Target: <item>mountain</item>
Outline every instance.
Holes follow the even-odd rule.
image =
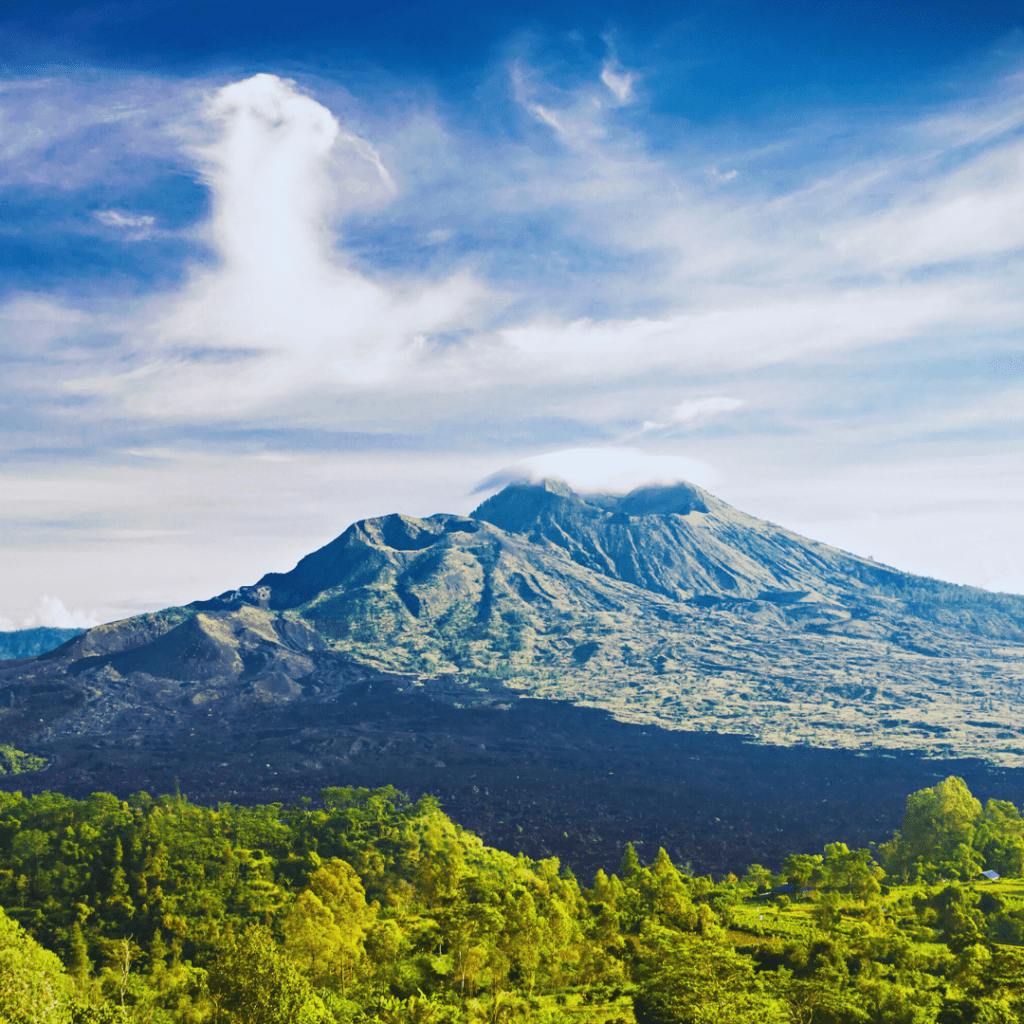
[[[323,671],[307,652],[344,656],[356,664],[415,676],[414,684],[461,703],[499,701],[526,694],[604,708],[621,718],[666,727],[741,733],[775,744],[921,749],[933,754],[975,754],[1003,764],[1024,765],[1017,719],[1024,672],[1024,599],[917,577],[813,541],[744,514],[692,485],[639,489],[625,496],[578,496],[561,483],[509,485],[467,517],[440,514],[423,520],[397,515],[361,522],[284,574],[269,574],[250,586],[192,606],[198,614],[163,644],[116,657],[109,664],[128,672],[187,637],[205,646],[208,669],[168,667],[171,677],[252,678],[255,687],[275,686],[278,696],[319,685]],[[227,621],[251,632],[258,617],[275,625],[259,652],[229,671],[231,640],[217,639]]]
[[[0,631],[0,660],[20,659],[34,657],[52,650],[74,637],[82,633],[82,629],[69,629],[46,627],[36,627],[11,631]]]
[[[1021,685],[1024,680],[1024,599],[917,577],[813,541],[742,513],[693,485],[641,488],[624,496],[575,494],[559,481],[510,485],[466,516],[440,514],[422,520],[396,514],[357,523],[286,573],[274,573],[215,598],[94,628],[40,657],[0,664],[0,741],[49,756],[67,786],[87,786],[120,771],[150,785],[167,785],[171,768],[201,790],[232,797],[322,778],[424,783],[457,761],[466,777],[500,780],[517,765],[605,765],[593,736],[606,735],[641,759],[659,744],[676,744],[663,772],[672,778],[671,757],[707,757],[693,733],[734,737],[726,761],[753,741],[766,750],[792,749],[881,756],[907,750],[932,757],[977,758],[1004,770],[1024,767]]]

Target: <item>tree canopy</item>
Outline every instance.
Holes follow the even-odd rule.
[[[837,843],[785,858],[778,872],[753,864],[742,879],[696,877],[674,865],[663,849],[647,864],[627,845],[617,875],[599,871],[588,889],[554,859],[536,861],[490,848],[452,822],[431,797],[411,802],[395,789],[325,789],[318,804],[198,807],[179,797],[93,795],[82,802],[52,793],[0,797],[0,1024],[110,1024],[127,1020],[144,1024],[450,1024],[581,1023],[696,1024],[744,1022],[946,1024],[956,1021],[1016,1021],[1024,1011],[1024,884],[978,885],[979,864],[1020,876],[1024,823],[1014,805],[992,800],[983,808],[958,778],[909,796],[903,829],[875,853]]]

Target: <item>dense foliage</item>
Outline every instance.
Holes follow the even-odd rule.
[[[630,846],[616,875],[599,872],[587,889],[555,860],[532,861],[487,847],[448,819],[430,797],[411,804],[397,790],[327,789],[318,805],[202,808],[177,797],[119,799],[101,792],[82,802],[51,793],[0,798],[0,1023],[97,1024],[116,1021],[239,1024],[321,1024],[365,1020],[402,1024],[584,1020],[657,1024],[764,1021],[809,1024],[960,1024],[1024,1020],[1024,883],[976,881],[983,866],[1019,877],[1024,863],[1024,824],[1015,806],[994,800],[983,808],[958,778],[909,796],[903,831],[874,853],[831,843],[821,855],[792,854],[777,875],[755,864],[742,878],[691,877],[661,852],[645,867]]]
[[[46,766],[47,759],[18,750],[8,744],[0,744],[0,775],[19,774],[40,770]]]

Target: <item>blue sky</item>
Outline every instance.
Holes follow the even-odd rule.
[[[1024,591],[1019,525],[1024,507],[1024,297],[1024,21],[1017,4],[860,3],[518,4],[178,3],[8,4],[0,21],[0,402],[0,556],[8,568],[0,626],[87,623],[202,597],[284,568],[362,515],[470,510],[487,484],[510,471],[560,474],[579,487],[624,488],[651,479],[690,478],[750,512],[906,569],[998,589]]]

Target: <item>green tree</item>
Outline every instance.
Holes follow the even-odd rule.
[[[773,875],[771,871],[759,864],[750,864],[739,884],[748,891],[759,894],[769,891],[772,886]]]
[[[619,872],[619,877],[625,882],[630,882],[641,869],[640,861],[634,846],[632,843],[627,843],[621,862]]]
[[[504,981],[509,977],[532,994],[536,981],[537,971],[542,955],[547,952],[544,931],[534,898],[529,891],[519,890],[516,894],[506,893],[502,909],[503,929],[497,940],[497,947],[503,955],[508,967]]]
[[[904,848],[903,855],[910,863],[932,864],[941,871],[948,863],[958,875],[972,866],[957,849],[962,845],[971,848],[982,813],[982,805],[970,792],[965,782],[959,777],[951,776],[935,786],[910,794],[907,798],[901,833]]]
[[[330,910],[325,907],[317,895],[309,889],[299,894],[295,904],[284,919],[281,926],[285,939],[285,947],[305,976],[317,987],[328,985],[337,979],[343,986],[342,934]]]
[[[0,1020],[12,1024],[71,1024],[73,984],[66,975],[62,964],[56,955],[44,949],[0,910]]]
[[[845,843],[834,843],[826,845],[824,854],[823,885],[850,895],[857,899],[866,900],[880,893],[880,882],[885,877],[885,873],[872,857],[869,850],[850,851]]]
[[[72,925],[69,936],[67,960],[66,960],[68,974],[77,982],[79,986],[83,985],[91,969],[91,965],[88,955],[88,948],[79,923],[76,919]]]
[[[934,911],[934,923],[940,932],[942,939],[955,954],[965,949],[978,943],[984,926],[984,916],[977,908],[980,898],[976,892],[959,884],[952,883],[928,897],[917,901],[919,907],[926,907]]]
[[[366,931],[374,917],[374,911],[367,906],[363,886],[352,866],[336,857],[317,867],[310,879],[308,887],[301,893],[282,923],[287,948],[301,968],[316,986],[339,985],[346,992],[363,954],[362,944]]]
[[[638,991],[634,999],[634,1012],[638,1024],[747,1024],[756,1020],[760,1024],[783,1024],[789,1020],[784,1003],[767,991],[755,973],[753,961],[727,945],[688,934],[683,934],[655,925],[647,925],[643,931],[634,971]]]
[[[817,887],[822,883],[825,877],[823,869],[824,858],[820,855],[793,854],[786,857],[782,866],[782,873],[789,884],[793,886],[794,897],[798,896],[806,887]]]
[[[263,926],[250,926],[216,961],[209,978],[209,989],[218,1009],[233,1024],[326,1024],[330,1019],[321,999],[314,994],[310,985],[290,960],[279,951],[269,930]]]
[[[986,867],[996,870],[1002,875],[1018,877],[1024,873],[1024,820],[1014,805],[1006,801],[990,799],[986,804],[974,841],[975,849],[983,856]]]
[[[371,968],[373,984],[379,999],[383,998],[391,981],[398,961],[403,939],[402,931],[397,922],[391,919],[384,919],[376,922],[367,934],[365,944],[367,958]]]

